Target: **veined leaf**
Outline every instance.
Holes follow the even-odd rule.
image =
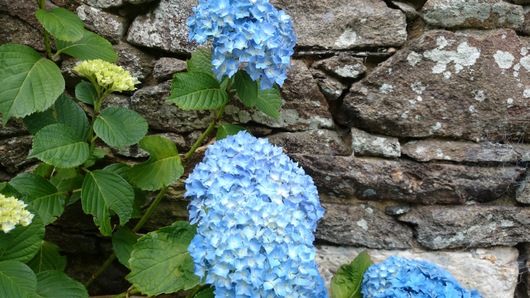
[[[41,129],[46,126],[57,123],[51,108],[50,108],[45,111],[34,113],[23,118],[23,122],[26,127],[31,134],[34,135]]]
[[[114,234],[112,238],[112,242],[114,251],[120,263],[129,268],[130,268],[129,260],[134,246],[137,242],[138,237],[133,231],[126,227],[120,227]]]
[[[282,101],[279,90],[275,88],[270,88],[272,89],[258,90],[258,95],[256,103],[256,107],[262,112],[270,116],[275,119],[278,119],[280,115],[279,110],[282,104]]]
[[[16,44],[5,44],[0,47],[0,112],[3,118],[3,124],[6,124],[10,117],[24,117],[33,113],[47,110],[63,92],[65,88],[65,81],[58,66],[52,61],[42,58],[40,54],[30,47]]]
[[[0,261],[9,260],[14,260],[22,262],[27,262],[32,259],[39,250],[41,242],[44,237],[44,226],[38,214],[34,214],[31,224],[27,226],[17,226],[8,233],[0,232]]]
[[[97,91],[92,83],[86,81],[82,81],[76,85],[75,90],[75,95],[78,100],[87,104],[93,105],[96,101],[98,96]]]
[[[35,296],[37,284],[37,279],[33,271],[26,265],[18,261],[10,260],[0,261],[0,297],[34,298]]]
[[[126,277],[133,285],[143,293],[150,296],[154,296],[165,293],[172,293],[182,290],[190,289],[200,283],[199,279],[194,273],[194,265],[187,248],[195,234],[195,227],[186,222],[178,221],[169,227],[165,227],[153,232],[151,232],[140,238],[135,246],[130,259],[131,272]]]
[[[37,253],[27,264],[35,273],[37,273],[49,270],[55,270],[62,271],[65,269],[67,260],[65,256],[61,256],[59,253],[59,248],[56,244],[46,241],[42,241],[40,248]]]
[[[137,143],[146,135],[148,128],[148,124],[146,120],[137,113],[126,108],[116,107],[109,107],[104,109],[96,119],[94,123],[94,132],[107,144],[114,147],[120,148]]]
[[[32,173],[22,173],[12,179],[10,183],[16,190],[24,196],[24,201],[38,212],[45,226],[46,225],[56,220],[56,218],[63,213],[66,196],[58,191],[56,187],[47,180],[40,176]]]
[[[58,40],[56,42],[58,52],[67,54],[78,59],[83,60],[99,59],[111,62],[117,62],[118,57],[112,46],[112,44],[104,38],[90,31],[85,31],[82,38],[76,42],[70,42]]]
[[[71,98],[63,93],[55,103],[56,118],[58,123],[61,123],[71,127],[75,131],[78,138],[82,140],[86,140],[88,135],[89,127],[89,123],[86,114],[82,108]]]
[[[77,166],[82,164],[89,158],[89,146],[84,140],[80,138],[79,133],[69,126],[59,123],[46,126],[37,132],[33,140],[33,147],[28,157],[34,157],[60,168],[68,168]]]
[[[60,40],[74,42],[79,40],[82,38],[85,31],[83,21],[75,14],[63,8],[57,7],[48,11],[44,9],[38,9],[35,14],[41,24],[51,35]]]
[[[186,73],[176,73],[173,79],[171,95],[167,100],[174,103],[180,108],[184,110],[205,110],[218,108],[224,105],[228,99],[228,95],[225,90],[220,89],[220,84],[216,79],[207,73],[197,72],[190,72]]]
[[[252,79],[248,73],[244,70],[240,70],[234,75],[235,81],[235,85],[237,93],[241,101],[246,107],[251,108],[255,106],[257,100],[258,94],[258,83]]]
[[[158,136],[147,136],[139,142],[140,146],[150,154],[150,158],[146,162],[135,165],[129,171],[128,176],[132,184],[143,190],[147,190],[151,191],[160,189],[165,186],[169,186],[182,176],[184,172],[176,146],[172,141]]]
[[[331,289],[331,298],[362,298],[361,289],[361,285],[364,273],[373,263],[366,251],[363,251],[349,264],[342,265],[332,278],[330,287]]]
[[[187,62],[187,66],[188,72],[199,72],[206,73],[210,75],[215,78],[215,75],[212,70],[214,66],[211,64],[212,58],[211,50],[202,48],[198,49],[192,53],[191,58]]]
[[[237,134],[240,131],[245,130],[245,127],[238,125],[219,125],[217,131],[216,136],[216,140],[220,140],[227,137],[228,136]]]
[[[110,209],[118,215],[121,225],[125,224],[131,217],[133,210],[134,191],[132,187],[127,181],[117,174],[106,170],[96,170],[86,174],[83,184],[81,194],[81,200],[84,212],[94,215],[94,220],[99,227],[102,234],[106,236],[110,236],[113,230],[110,221]]]
[[[62,272],[54,270],[48,270],[36,274],[37,282],[37,287],[36,291],[39,298],[54,298],[58,297],[79,298],[88,298],[88,294],[86,289],[84,285],[74,280]]]

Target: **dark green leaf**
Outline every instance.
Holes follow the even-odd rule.
[[[199,72],[206,73],[210,75],[215,78],[215,76],[212,70],[214,66],[211,64],[212,58],[211,50],[202,48],[198,49],[192,53],[191,58],[187,62],[188,72]]]
[[[74,280],[62,272],[54,270],[48,270],[36,274],[37,282],[37,294],[39,298],[55,298],[59,297],[78,298],[88,298],[88,294],[86,288],[79,282]]]
[[[146,120],[137,113],[127,108],[115,107],[109,107],[104,109],[96,119],[94,125],[94,131],[106,144],[118,148],[122,148],[126,146],[138,143],[146,134],[148,129],[148,124]]]
[[[53,113],[52,108],[42,112],[37,112],[27,116],[23,118],[23,122],[26,127],[30,133],[34,135],[41,129],[46,126],[57,123]]]
[[[58,122],[66,125],[74,129],[78,138],[82,140],[86,140],[88,135],[89,128],[89,124],[88,119],[83,109],[74,101],[69,97],[63,94],[58,99],[55,104],[56,118]]]
[[[171,95],[167,100],[174,103],[180,108],[184,110],[203,110],[220,108],[221,106],[225,105],[228,99],[228,95],[224,90],[220,89],[220,84],[216,79],[207,73],[197,72],[190,72],[186,73],[176,73],[173,79]]]
[[[194,295],[193,297],[196,298],[215,298],[215,297],[214,293],[215,289],[214,287],[208,287],[208,288],[201,290]]]
[[[77,166],[82,164],[89,158],[89,146],[84,140],[79,137],[79,132],[75,131],[72,127],[62,124],[53,124],[45,127],[37,132],[33,140],[33,147],[28,157],[34,157],[40,159],[40,160],[60,168],[68,168]]]
[[[75,43],[58,40],[56,41],[58,52],[64,53],[81,60],[101,59],[110,62],[117,62],[118,57],[112,46],[112,44],[104,38],[90,31],[85,31],[83,37]]]
[[[40,54],[30,47],[16,44],[5,44],[0,47],[0,112],[2,115],[4,125],[12,117],[24,117],[33,113],[47,110],[63,92],[65,88],[65,82],[60,70],[56,64],[49,60],[42,58]]]
[[[130,260],[131,272],[126,278],[138,289],[143,293],[152,296],[154,296],[165,293],[173,293],[182,290],[190,289],[199,284],[199,279],[194,273],[194,265],[187,248],[195,234],[195,227],[186,222],[178,221],[171,226],[162,228],[157,231],[151,232],[139,239],[132,252]]]
[[[235,75],[235,85],[237,93],[242,103],[249,108],[254,107],[256,103],[258,95],[258,83],[252,79],[248,73],[243,70],[239,70]]]
[[[27,262],[32,259],[39,250],[41,242],[44,237],[44,226],[38,214],[35,214],[30,225],[26,226],[17,226],[8,233],[0,232],[0,261],[9,260],[14,260],[22,262]]]
[[[282,105],[282,101],[279,90],[275,88],[260,90],[258,92],[258,97],[256,103],[256,107],[262,112],[268,115],[273,118],[278,119],[280,115],[279,111]]]
[[[18,261],[10,260],[0,261],[0,297],[27,298],[31,298],[35,297],[37,282],[34,272],[26,265]]]
[[[137,242],[138,236],[127,227],[120,227],[113,236],[112,241],[114,251],[120,263],[130,269],[129,260],[134,246]]]
[[[44,9],[38,9],[35,14],[42,26],[53,36],[57,39],[67,41],[74,42],[79,40],[82,38],[85,31],[83,21],[75,14],[63,8],[57,7],[47,11]]]
[[[361,289],[361,285],[364,273],[373,263],[366,251],[363,251],[349,264],[342,265],[332,278],[330,287],[331,289],[331,298],[362,298]]]
[[[52,270],[64,271],[67,262],[66,257],[59,254],[59,248],[56,244],[42,240],[40,248],[37,253],[27,264],[36,274],[43,271]]]
[[[245,127],[238,125],[219,125],[216,135],[216,140],[220,140],[226,138],[227,136],[234,135],[241,131],[245,130]]]
[[[18,198],[22,197],[22,194],[21,194],[12,186],[8,183],[6,182],[1,182],[0,185],[0,193],[7,197],[13,197]]]
[[[75,95],[78,100],[87,104],[93,105],[97,101],[98,95],[96,90],[92,83],[85,81],[81,81],[83,82],[78,83],[75,88]]]

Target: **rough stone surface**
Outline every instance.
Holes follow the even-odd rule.
[[[93,7],[100,8],[113,8],[122,6],[126,4],[133,4],[135,5],[149,3],[155,1],[153,0],[81,0],[81,3],[82,2]]]
[[[411,259],[418,259],[427,261],[438,265],[450,272],[462,285],[470,289],[477,289],[484,298],[506,298],[513,297],[518,281],[519,270],[517,249],[510,247],[495,247],[486,249],[480,248],[455,251],[443,251],[431,252],[417,249],[409,250],[382,250],[368,249],[367,251],[374,263],[381,263],[389,257],[395,255]],[[320,267],[319,269],[324,278],[329,289],[330,279],[341,265],[350,263],[364,249],[351,247],[317,246],[316,260]]]
[[[22,137],[16,137],[1,141],[0,144],[0,164],[6,169],[8,173],[16,173],[21,170],[26,166],[35,162],[35,160],[31,159],[27,159],[28,154],[30,150],[32,142],[32,136],[24,136]]]
[[[317,61],[313,63],[312,67],[323,71],[328,74],[341,78],[346,79],[356,79],[363,75],[366,71],[366,67],[363,62],[362,58],[355,57],[342,53],[341,54],[328,58]]]
[[[119,60],[117,63],[122,66],[131,73],[132,76],[135,77],[141,81],[145,80],[147,76],[151,74],[153,67],[153,57],[126,43],[120,43],[114,47],[115,51],[119,54]]]
[[[512,196],[519,177],[524,173],[524,169],[515,167],[478,167],[448,164],[428,163],[420,163],[403,160],[384,160],[376,158],[368,158],[316,155],[295,154],[291,155],[313,178],[322,196],[329,196],[333,198],[372,200],[384,200],[400,202],[413,202],[419,204],[462,204],[469,201],[475,201],[484,202]]]
[[[525,178],[521,181],[519,186],[516,191],[516,194],[515,198],[517,202],[525,204],[530,204],[530,175],[528,171],[527,171],[525,175]]]
[[[0,11],[6,12],[10,15],[17,18],[22,20],[29,24],[35,28],[42,30],[42,27],[38,21],[35,16],[35,11],[39,8],[37,1],[31,0],[0,0]],[[50,9],[56,6],[46,0],[46,8]]]
[[[521,160],[521,156],[516,149],[511,145],[486,142],[477,143],[469,142],[448,141],[440,140],[431,140],[425,140],[408,142],[402,146],[402,153],[419,161],[429,161],[436,160],[476,162],[507,162],[514,163]]]
[[[524,24],[524,14],[522,6],[510,4],[501,0],[428,0],[421,10],[423,17],[427,23],[432,26],[446,28],[475,28],[484,29],[503,28],[518,29]]]
[[[353,151],[356,156],[379,156],[391,158],[400,157],[401,155],[401,149],[400,144],[398,139],[390,137],[374,135],[370,134],[355,128],[351,128],[352,143]]]
[[[322,203],[325,210],[325,216],[319,222],[315,237],[319,241],[341,245],[360,246],[381,249],[403,249],[410,248],[412,243],[412,230],[405,225],[401,224],[389,216],[377,209],[365,204],[355,205],[348,204]]]
[[[153,69],[153,76],[156,81],[160,82],[168,80],[172,78],[174,73],[184,71],[187,69],[187,65],[185,61],[179,59],[167,57],[162,57],[155,62]]]
[[[288,154],[297,153],[319,154],[332,155],[350,155],[352,152],[349,142],[344,139],[350,139],[334,131],[319,129],[317,130],[299,132],[287,132],[279,133],[268,136],[269,141],[274,144],[283,148]]]
[[[321,91],[328,101],[338,101],[341,96],[349,89],[349,86],[342,82],[338,79],[327,75],[322,71],[315,69],[311,69],[311,72],[319,87]]]
[[[434,30],[411,42],[409,46],[381,64],[362,81],[353,85],[336,117],[339,122],[346,125],[353,125],[366,131],[400,137],[421,137],[436,136],[476,141],[483,140],[496,141],[518,140],[530,135],[526,119],[530,119],[529,109],[530,87],[530,58],[527,40],[520,39],[512,30],[501,30],[482,32],[460,32],[438,31]],[[510,86],[510,88],[501,88],[497,86]]]
[[[16,18],[10,16],[6,14],[0,12],[0,22],[2,25],[2,30],[0,30],[0,44],[10,43],[21,44],[26,45],[32,47],[37,50],[44,50],[44,45],[42,36],[38,30],[30,26],[26,23]]]
[[[76,11],[77,15],[84,21],[86,28],[104,37],[114,44],[119,43],[126,33],[127,25],[127,20],[123,17],[108,13],[105,12],[100,9],[85,5],[80,5]]]
[[[407,213],[399,217],[400,221],[415,224],[416,240],[424,247],[430,249],[442,249],[476,247],[507,246],[512,246],[524,242],[530,242],[530,235],[527,231],[530,227],[530,208],[505,206],[469,205],[471,206],[417,206]]]
[[[399,10],[390,9],[383,1],[373,0],[330,0],[326,1],[312,0],[274,0],[270,2],[277,7],[284,10],[292,17],[294,24],[294,29],[298,36],[298,46],[305,47],[331,49],[347,49],[363,47],[377,47],[400,46],[404,44],[407,36],[405,15]]]
[[[135,45],[147,47],[171,52],[180,53],[189,52],[196,48],[188,40],[188,30],[186,22],[191,13],[191,7],[197,3],[192,0],[179,1],[165,0],[161,0],[156,7],[147,13],[139,16],[132,22],[127,35],[127,41]]]

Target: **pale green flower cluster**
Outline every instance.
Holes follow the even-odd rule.
[[[106,93],[114,92],[131,91],[135,90],[134,85],[140,83],[136,78],[132,77],[129,72],[120,66],[98,59],[93,60],[85,60],[73,68],[73,70],[90,80],[94,84],[98,84]]]
[[[0,219],[1,229],[6,233],[14,229],[16,224],[21,224],[22,226],[26,226],[30,224],[34,216],[34,215],[24,208],[28,206],[24,202],[13,197],[7,197],[0,193]]]

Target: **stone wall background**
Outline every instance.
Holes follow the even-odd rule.
[[[329,279],[340,264],[349,262],[365,248],[377,263],[394,254],[423,259],[442,265],[468,287],[478,289],[484,297],[528,297],[530,288],[528,272],[530,248],[530,176],[527,171],[530,155],[530,0],[270,0],[274,5],[292,16],[299,39],[289,76],[282,90],[284,104],[278,122],[239,106],[228,106],[225,121],[245,124],[255,134],[283,147],[315,179],[326,213],[317,230],[318,258],[324,276]],[[187,150],[212,117],[206,112],[182,111],[166,101],[173,72],[185,71],[185,60],[196,47],[188,42],[185,22],[196,0],[50,0],[49,7],[60,6],[76,12],[92,30],[109,39],[120,56],[119,62],[143,83],[134,93],[112,96],[108,104],[131,107],[150,122],[150,133],[171,137],[181,151]],[[60,245],[69,259],[68,271],[84,281],[104,259],[110,248],[109,240],[97,237],[90,218],[80,215],[80,208],[74,205],[48,231],[46,237]],[[36,0],[0,0],[0,43],[22,43],[43,51],[42,30],[34,16]],[[4,181],[35,166],[35,161],[25,159],[31,145],[31,138],[19,121],[12,121],[0,130],[0,180]],[[157,227],[186,217],[181,185],[176,185],[148,227]],[[122,280],[124,269],[116,264],[90,288],[92,293],[119,293],[128,287]],[[79,79],[70,71],[76,60],[64,58],[60,63],[71,89]],[[115,153],[115,158],[135,161],[145,157],[138,147]]]

